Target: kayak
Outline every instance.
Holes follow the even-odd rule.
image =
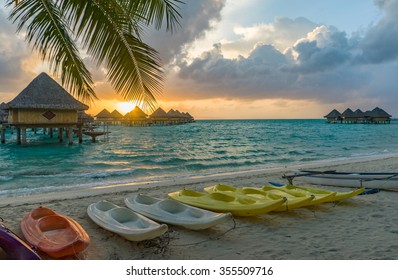
[[[15,260],[41,260],[41,258],[31,247],[31,246],[24,241],[15,234],[4,225],[0,221],[0,246],[10,259]]]
[[[193,206],[217,212],[229,212],[233,215],[238,216],[252,216],[269,212],[283,205],[286,201],[285,197],[278,199],[262,199],[242,198],[227,194],[218,192],[210,193],[204,193],[191,190],[186,189],[168,194],[170,198],[174,199],[183,203]]]
[[[76,221],[69,217],[58,213],[49,208],[43,207],[38,207],[24,216],[21,222],[21,230],[26,240],[36,248],[54,258],[59,258],[67,256],[74,255],[83,251],[87,248],[91,240],[85,231]]]
[[[156,221],[183,227],[188,229],[197,230],[201,230],[206,229],[221,223],[231,218],[231,213],[218,213],[195,207],[170,199],[160,199],[140,194],[137,194],[124,199],[127,207],[147,217]]]
[[[382,189],[398,189],[398,173],[394,172],[338,172],[333,170],[329,171],[303,170],[299,170],[287,175],[283,176],[288,179],[291,185],[291,183],[295,177],[300,177],[300,181],[307,183],[319,185],[325,185],[347,187],[359,188]]]
[[[272,199],[277,200],[286,197],[286,203],[271,211],[286,211],[305,206],[309,205],[315,197],[314,195],[310,195],[302,194],[295,196],[280,190],[273,190],[265,191],[259,188],[247,187],[239,188],[225,185],[221,184],[217,184],[217,185],[209,187],[204,188],[205,191],[210,193],[215,192],[219,192],[226,193],[231,195],[243,197],[247,196],[253,199]]]
[[[334,202],[350,198],[360,194],[366,189],[364,188],[359,188],[355,190],[351,191],[343,192],[336,192],[318,188],[310,187],[303,187],[292,185],[287,185],[279,188],[284,189],[282,190],[290,190],[311,194],[322,196],[323,195],[327,197],[331,194],[335,194],[333,196],[329,197],[327,201],[323,201],[326,202]]]
[[[103,228],[119,235],[131,241],[140,241],[152,239],[160,236],[165,233],[168,229],[167,225],[163,224],[161,225],[137,213],[126,207],[120,207],[106,200],[102,200],[88,206],[87,211],[88,216],[98,225]]]

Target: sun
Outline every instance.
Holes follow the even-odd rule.
[[[129,112],[134,109],[135,105],[136,107],[135,103],[131,102],[118,102],[116,106],[116,108],[119,112],[123,114],[123,115]]]

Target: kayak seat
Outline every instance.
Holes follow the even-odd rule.
[[[172,200],[164,200],[158,203],[159,208],[171,214],[181,214],[185,216],[196,218],[200,218],[204,216],[203,211],[202,211],[188,207],[182,204]]]
[[[98,210],[104,212],[108,211],[114,208],[114,207],[115,206],[110,203],[106,201],[101,201],[99,202],[95,205]]]
[[[152,205],[156,203],[157,202],[159,201],[157,200],[152,197],[144,195],[137,195],[135,199],[137,203],[148,205]]]
[[[123,224],[127,226],[134,226],[140,228],[147,228],[149,227],[149,223],[144,220],[140,219],[137,215],[126,208],[115,208],[109,211],[109,215],[116,221],[121,224]]]
[[[60,243],[74,241],[77,237],[77,232],[72,229],[69,222],[66,218],[61,217],[57,215],[50,215],[52,216],[47,216],[40,219],[37,224],[40,230],[45,237],[52,242],[54,242],[54,246]]]

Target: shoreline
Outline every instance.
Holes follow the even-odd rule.
[[[165,177],[158,180],[146,180],[128,183],[110,184],[94,186],[95,187],[79,188],[66,190],[66,189],[50,191],[41,193],[35,193],[18,196],[0,196],[0,207],[7,205],[30,203],[38,203],[42,201],[58,199],[71,199],[84,196],[95,196],[117,192],[135,191],[143,189],[147,189],[157,187],[167,187],[171,185],[181,186],[211,182],[217,180],[229,180],[229,179],[264,175],[275,176],[276,173],[280,178],[286,172],[301,169],[309,168],[318,169],[334,167],[341,170],[341,165],[365,164],[370,162],[387,161],[397,162],[397,170],[398,168],[398,154],[391,154],[389,155],[376,155],[342,159],[332,159],[328,162],[323,160],[306,163],[296,164],[288,166],[281,166],[252,170],[239,170],[228,172],[202,175],[187,177],[189,176],[179,177]],[[278,179],[286,181],[285,179],[277,178]],[[268,182],[264,181],[263,186]],[[359,171],[358,169],[353,171]]]
[[[94,189],[51,193],[24,197],[0,198],[0,211],[6,225],[21,236],[19,224],[22,217],[34,208],[42,205],[69,216],[78,221],[91,237],[91,243],[87,250],[73,259],[106,260],[177,260],[181,259],[190,260],[266,259],[287,260],[381,259],[398,259],[395,241],[398,236],[396,226],[398,219],[396,204],[398,193],[382,191],[376,194],[360,196],[337,203],[328,203],[306,208],[301,208],[286,212],[273,212],[253,217],[237,218],[206,230],[194,231],[175,226],[169,226],[169,231],[163,236],[154,240],[139,242],[131,242],[101,228],[91,221],[86,212],[88,205],[103,199],[110,201],[120,206],[124,206],[124,198],[132,194],[141,193],[159,198],[167,198],[167,193],[186,188],[202,191],[204,187],[220,183],[236,186],[263,186],[269,181],[280,181],[284,172],[297,168],[297,165],[283,167],[214,176],[192,178],[188,180],[173,180],[123,186],[111,186]],[[389,156],[377,159],[371,158],[346,162],[329,162],[322,166],[312,164],[304,166],[314,168],[332,168],[337,170],[386,171],[398,170],[398,156]],[[331,190],[342,191],[353,189],[333,187],[323,187]],[[296,184],[301,185],[298,177]],[[2,257],[0,249],[0,261]]]

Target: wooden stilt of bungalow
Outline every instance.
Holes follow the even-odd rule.
[[[4,145],[5,141],[5,133],[6,127],[3,125],[2,124],[0,128],[1,132],[1,143],[3,143]]]

